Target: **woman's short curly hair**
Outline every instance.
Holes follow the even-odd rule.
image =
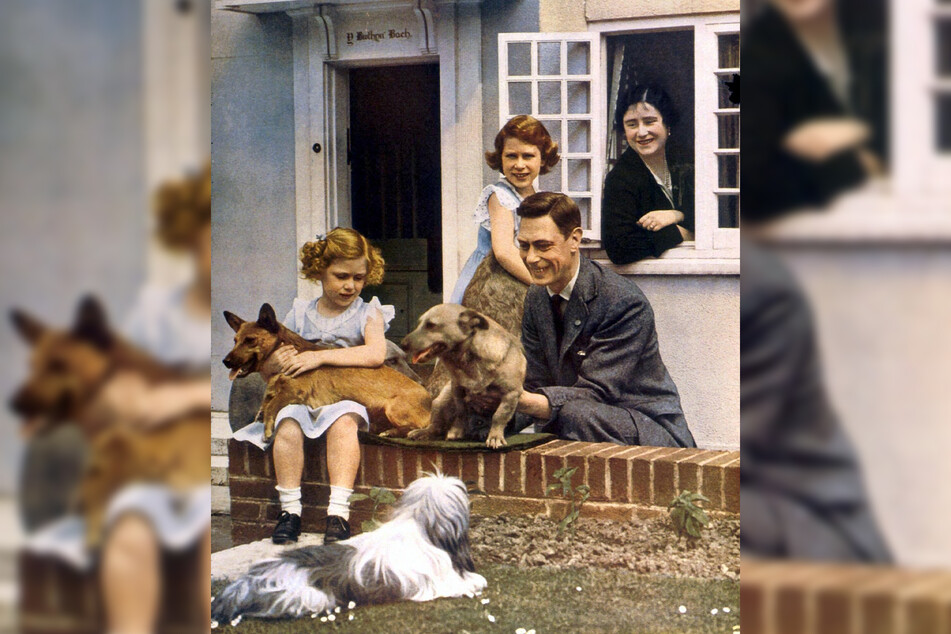
[[[501,171],[503,146],[507,138],[515,138],[523,142],[538,147],[541,155],[541,163],[540,174],[547,174],[558,162],[560,157],[558,144],[553,141],[549,133],[543,124],[532,116],[526,115],[519,115],[509,120],[498,133],[494,142],[494,151],[486,152],[485,157],[486,162],[493,170]]]
[[[320,281],[323,272],[334,259],[352,259],[365,257],[367,261],[367,274],[365,280],[367,286],[377,285],[383,282],[385,262],[379,248],[375,247],[362,234],[351,228],[336,227],[324,237],[306,243],[300,248],[301,273],[302,277],[314,281]]]
[[[153,200],[153,209],[155,216],[155,232],[160,243],[168,249],[177,251],[190,249],[194,246],[202,230],[211,223],[211,167],[209,161],[201,172],[181,180],[164,182],[155,192]]]

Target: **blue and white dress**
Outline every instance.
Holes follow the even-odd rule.
[[[376,297],[367,302],[358,296],[342,314],[332,317],[325,317],[317,311],[317,299],[308,302],[299,298],[295,299],[292,307],[285,319],[283,324],[308,340],[345,347],[359,346],[365,344],[364,335],[367,319],[375,310],[381,314],[384,322],[384,331],[388,330],[390,323],[395,316],[395,308],[391,305],[382,305]],[[318,438],[341,416],[348,413],[355,413],[362,419],[361,428],[369,430],[369,417],[365,407],[353,401],[345,400],[326,406],[311,408],[304,404],[291,404],[284,407],[278,412],[276,419],[278,426],[284,418],[291,418],[297,421],[306,438]],[[264,425],[260,422],[252,422],[234,433],[234,439],[251,443],[265,450],[271,444],[263,439]]]
[[[164,363],[194,370],[207,369],[210,362],[211,336],[210,319],[193,315],[187,308],[188,287],[145,286],[141,291],[123,329],[129,340]],[[114,495],[106,511],[106,527],[127,513],[137,513],[149,519],[159,543],[167,550],[178,551],[193,546],[210,527],[211,499],[210,482],[184,491],[161,484],[143,482],[128,485]],[[88,569],[95,560],[85,545],[85,524],[83,516],[68,515],[43,527],[28,537],[25,546],[28,551],[56,556],[81,569]]]
[[[491,227],[488,206],[488,201],[492,194],[495,194],[500,205],[512,212],[517,232],[519,224],[519,218],[516,214],[516,210],[523,199],[509,182],[501,178],[497,183],[484,187],[474,214],[475,222],[479,224],[478,240],[476,248],[465,264],[460,274],[450,299],[450,303],[461,304],[466,289],[480,263],[492,249],[491,236]]]

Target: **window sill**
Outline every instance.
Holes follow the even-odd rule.
[[[900,245],[918,246],[931,244],[946,245],[951,244],[951,204],[947,197],[931,196],[901,196],[892,191],[888,182],[883,180],[871,183],[860,189],[841,196],[825,209],[809,209],[794,213],[762,227],[744,229],[749,236],[766,243],[778,245],[855,245],[859,246]]]
[[[582,252],[589,258],[622,275],[629,276],[660,275],[721,275],[738,276],[740,272],[739,249],[710,252],[697,251],[691,242],[666,251],[660,258],[652,258],[625,265],[615,265],[609,261],[599,242],[593,241],[582,246]]]

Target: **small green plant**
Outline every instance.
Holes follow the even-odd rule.
[[[385,505],[393,505],[396,501],[396,497],[390,490],[385,487],[373,486],[368,494],[358,493],[354,493],[348,498],[351,503],[368,499],[373,500],[373,506],[371,519],[361,522],[361,530],[364,532],[371,532],[383,524],[378,518],[377,515],[379,507]]]
[[[553,477],[556,481],[548,486],[545,492],[546,496],[550,493],[559,491],[562,496],[569,500],[570,504],[568,512],[558,525],[558,537],[562,536],[567,531],[574,535],[576,527],[574,522],[578,519],[582,507],[590,496],[590,487],[584,484],[572,487],[572,479],[578,467],[564,467],[554,472]]]
[[[684,490],[669,503],[668,507],[670,516],[679,537],[685,535],[692,538],[702,538],[702,529],[709,525],[710,520],[704,509],[695,503],[699,501],[706,502],[710,500],[698,493],[693,493],[688,490]]]

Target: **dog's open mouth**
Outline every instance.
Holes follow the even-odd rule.
[[[256,363],[256,359],[251,358],[244,364],[238,367],[232,368],[229,373],[229,380],[233,380],[239,377],[244,377],[251,373]]]
[[[412,358],[412,363],[423,363],[439,355],[446,349],[446,345],[442,343],[436,343],[415,353]]]

